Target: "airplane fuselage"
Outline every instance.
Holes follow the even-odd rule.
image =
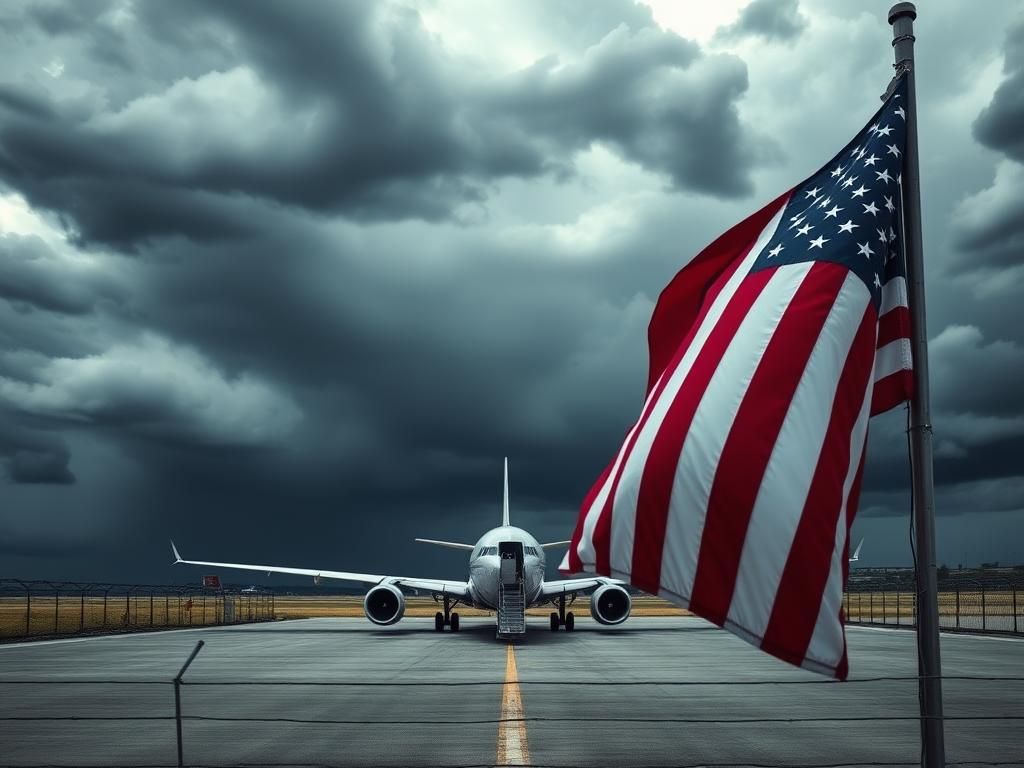
[[[471,552],[469,563],[469,589],[475,606],[492,610],[497,608],[499,600],[500,564],[499,545],[504,542],[520,542],[523,546],[523,579],[524,595],[527,605],[535,604],[540,596],[544,579],[546,559],[543,549],[538,541],[525,530],[512,526],[501,526],[490,530],[481,536]]]

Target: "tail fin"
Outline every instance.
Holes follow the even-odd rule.
[[[503,508],[502,526],[510,526],[509,494],[508,477],[508,460],[505,456],[504,467],[504,485]]]

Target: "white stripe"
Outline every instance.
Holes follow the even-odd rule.
[[[717,367],[699,404],[684,442],[674,476],[664,543],[660,581],[667,590],[690,599],[692,591],[709,498],[722,451],[741,403],[763,354],[782,316],[813,264],[807,262],[777,269],[751,307]]]
[[[728,616],[732,622],[763,638],[769,622],[781,579],[805,505],[831,418],[840,378],[871,296],[862,280],[851,271],[847,276],[824,323],[799,381],[771,454],[751,515],[741,556],[735,589]]]
[[[722,315],[762,251],[772,239],[785,210],[784,204],[761,233],[754,245],[715,299],[686,352],[667,383],[637,439],[623,470],[612,508],[611,567],[616,571],[631,573],[637,501],[644,467],[654,440],[668,411],[711,333],[718,324]]]
[[[910,341],[906,338],[897,338],[876,351],[874,377],[873,381],[877,382],[894,373],[904,370],[912,370],[912,363]]]
[[[839,612],[843,595],[843,573],[846,563],[847,518],[849,497],[866,444],[871,401],[871,388],[870,383],[865,393],[861,410],[851,432],[850,443],[850,461],[843,491],[843,503],[836,527],[835,541],[829,575],[819,608],[819,612],[806,655],[805,660],[834,668],[839,664],[845,643],[842,625],[839,620]]]
[[[879,312],[879,317],[887,313],[897,307],[908,307],[907,288],[906,279],[900,275],[889,280],[882,286],[881,293],[881,304]]]

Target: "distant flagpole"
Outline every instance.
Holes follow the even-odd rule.
[[[920,190],[914,57],[913,22],[917,15],[914,3],[900,2],[889,9],[888,20],[893,28],[893,44],[897,77],[902,71],[907,79],[906,144],[902,184],[904,231],[909,307],[911,314],[911,341],[914,371],[909,423],[916,553],[917,627],[922,753],[922,767],[941,768],[944,764],[944,733],[935,552],[933,454],[929,385],[925,294],[920,207]]]

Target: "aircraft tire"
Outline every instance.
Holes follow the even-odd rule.
[[[444,627],[444,615],[440,612],[435,612],[435,631],[443,631]]]
[[[550,628],[553,633],[558,630],[560,625],[559,616],[557,612],[550,612]]]
[[[454,612],[450,616],[450,628],[452,632],[459,632],[459,614]]]
[[[566,631],[573,631],[574,627],[574,616],[573,612],[567,612],[565,618],[565,627]]]

